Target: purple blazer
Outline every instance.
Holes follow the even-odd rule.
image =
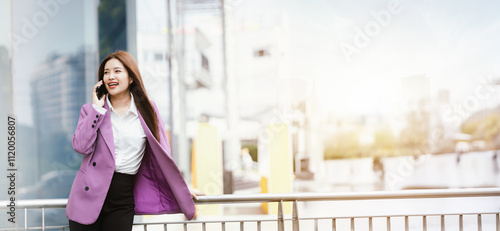
[[[72,185],[66,209],[66,214],[69,219],[82,224],[92,224],[97,220],[105,199],[115,168],[115,151],[110,113],[106,101],[103,107],[108,110],[103,116],[92,107],[91,102],[82,106],[78,124],[72,142],[74,150],[84,156],[79,170]],[[135,206],[136,215],[153,214],[184,213],[187,219],[192,219],[195,214],[195,206],[189,190],[179,170],[170,155],[170,148],[161,117],[155,103],[151,101],[156,113],[158,120],[160,143],[156,140],[139,113],[139,118],[146,135],[147,143],[141,166],[136,176],[134,192]]]

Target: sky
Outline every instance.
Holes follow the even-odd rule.
[[[315,86],[312,90],[318,97],[327,112],[338,114],[389,114],[399,109],[394,106],[402,103],[401,78],[424,74],[430,80],[431,95],[436,95],[439,90],[448,90],[453,102],[458,102],[469,95],[476,85],[480,84],[478,76],[499,76],[500,72],[498,65],[500,48],[497,44],[500,38],[500,17],[497,12],[500,8],[500,2],[494,1],[359,1],[318,0],[312,1],[289,1],[281,0],[271,1],[259,0],[255,1],[237,1],[237,12],[235,18],[259,20],[276,20],[281,17],[285,17],[289,32],[290,77],[303,79]],[[353,53],[342,51],[350,45],[355,48]],[[356,44],[356,38],[364,35],[366,39]],[[392,4],[398,6],[396,11],[390,12]]]

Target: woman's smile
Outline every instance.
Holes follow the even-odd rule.
[[[109,88],[112,89],[116,88],[118,85],[118,83],[116,82],[109,82],[108,85]]]

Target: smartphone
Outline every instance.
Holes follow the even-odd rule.
[[[99,101],[102,97],[104,95],[108,93],[106,87],[103,85],[102,85],[96,88],[97,99],[98,97]]]

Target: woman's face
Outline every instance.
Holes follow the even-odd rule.
[[[129,94],[129,86],[133,81],[129,76],[127,71],[121,62],[117,59],[113,58],[113,59],[108,60],[106,64],[105,64],[103,80],[105,86],[111,96],[125,95]]]

